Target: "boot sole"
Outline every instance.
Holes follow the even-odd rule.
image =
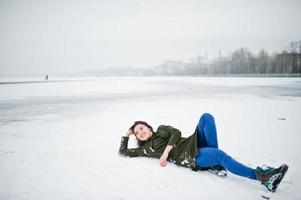
[[[288,169],[288,165],[284,164],[282,165],[281,166],[281,171],[278,173],[280,174],[279,178],[278,178],[274,181],[273,186],[271,190],[271,192],[275,192],[278,187],[280,183],[284,177]]]

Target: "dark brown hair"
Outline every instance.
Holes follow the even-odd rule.
[[[153,131],[152,125],[151,127],[147,122],[143,121],[135,121],[134,124],[128,129],[134,132],[134,128],[139,124],[145,125],[147,127],[151,130],[152,133]],[[147,142],[145,141],[141,141],[136,137],[137,142],[138,146],[141,146],[145,144]]]

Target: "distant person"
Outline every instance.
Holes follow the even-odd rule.
[[[177,129],[171,126],[163,125],[159,126],[156,132],[154,132],[152,127],[147,123],[143,121],[136,121],[129,129],[126,134],[122,137],[119,152],[123,155],[131,157],[144,156],[158,158],[160,159],[159,163],[163,167],[167,166],[167,161],[174,163],[178,165],[190,168],[195,171],[200,170],[208,170],[213,173],[220,176],[227,176],[227,170],[237,175],[259,181],[271,192],[275,192],[278,186],[288,169],[288,165],[284,164],[277,168],[269,167],[258,167],[255,169],[248,167],[234,159],[218,148],[218,143],[216,127],[214,117],[210,114],[206,113],[201,116],[196,128],[194,134],[187,138],[181,137],[181,132]],[[128,140],[131,135],[135,136],[138,144],[138,148],[134,148],[128,149]]]
[[[48,75],[46,75],[45,79],[48,80]]]

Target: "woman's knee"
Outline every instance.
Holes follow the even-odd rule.
[[[206,120],[211,119],[209,120],[214,120],[213,114],[212,116],[210,113],[205,113],[201,115],[200,120],[201,121],[202,120]]]

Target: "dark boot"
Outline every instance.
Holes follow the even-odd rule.
[[[270,166],[264,167],[257,167],[255,171],[255,173],[257,180],[261,182],[261,184],[265,186],[269,191],[274,192],[275,192],[280,183],[288,169],[288,167],[286,164],[282,164],[281,166],[277,168],[269,167]]]

